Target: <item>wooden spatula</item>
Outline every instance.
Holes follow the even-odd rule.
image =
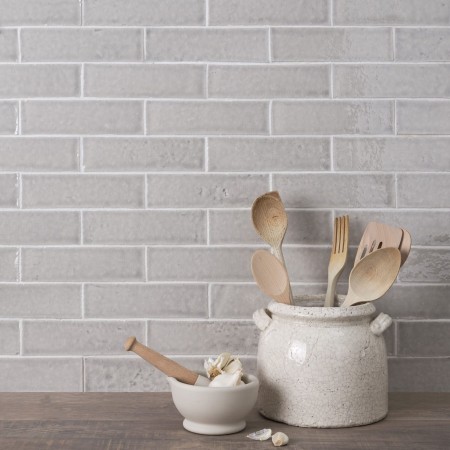
[[[172,377],[183,383],[198,386],[208,386],[210,381],[205,377],[198,374],[184,367],[172,360],[164,356],[152,349],[144,345],[137,341],[136,337],[132,336],[127,339],[124,345],[125,350],[132,351],[170,377]]]
[[[373,252],[382,248],[399,248],[403,238],[403,230],[400,228],[390,226],[376,222],[371,222],[367,225],[359,245],[355,259],[354,266],[364,257]]]

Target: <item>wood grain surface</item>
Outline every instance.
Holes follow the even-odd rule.
[[[261,450],[274,448],[271,441],[257,442],[247,439],[245,434],[264,428],[285,432],[291,438],[287,448],[302,450],[379,450],[383,449],[432,450],[448,450],[450,446],[450,393],[395,393],[390,395],[390,412],[386,420],[367,426],[342,429],[312,429],[292,427],[263,419],[255,410],[249,417],[246,430],[233,435],[211,437],[192,434],[182,428],[182,418],[174,407],[170,393],[0,393],[0,450],[84,450],[215,449],[250,449]]]

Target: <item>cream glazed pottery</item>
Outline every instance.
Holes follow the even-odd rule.
[[[244,375],[243,380],[245,384],[232,387],[216,387],[189,385],[181,382],[172,377],[167,377],[171,388],[173,401],[177,409],[184,418],[183,425],[185,429],[194,433],[209,435],[220,435],[236,433],[246,428],[245,418],[252,410],[257,400],[259,384],[258,379],[252,375]]]
[[[271,302],[266,309],[257,310],[253,316],[256,324],[261,331],[258,349],[258,378],[260,382],[258,409],[265,417],[292,425],[306,427],[349,427],[373,423],[384,418],[388,411],[388,390],[387,357],[383,333],[392,323],[392,319],[382,312],[374,319],[375,307],[370,303],[344,308],[318,306],[324,304],[324,295],[296,297],[294,306]],[[341,304],[345,297],[339,296],[338,300]]]

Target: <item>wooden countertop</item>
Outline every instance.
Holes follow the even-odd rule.
[[[293,427],[263,419],[256,411],[248,418],[247,429],[237,434],[224,436],[205,436],[189,433],[182,428],[182,419],[174,407],[169,393],[0,393],[0,450],[42,450],[46,449],[65,450],[106,450],[197,449],[250,449],[261,450],[275,448],[270,441],[256,442],[245,438],[246,434],[264,428],[272,428],[273,432],[283,431],[290,437],[288,448],[302,450],[350,450],[354,449],[363,450],[401,449],[414,450],[450,450],[450,393],[395,393],[390,395],[390,411],[386,420],[367,426],[342,429],[310,429]]]

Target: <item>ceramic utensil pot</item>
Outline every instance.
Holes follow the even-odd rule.
[[[245,384],[233,387],[203,387],[184,384],[171,377],[168,378],[174,403],[177,409],[185,418],[183,422],[184,428],[195,433],[211,435],[219,435],[239,432],[246,427],[245,418],[253,408],[257,400],[259,384],[257,378],[251,375],[244,376]]]
[[[386,416],[388,409],[388,397],[387,358],[383,332],[393,322],[390,317],[382,313],[374,319],[375,307],[371,303],[345,308],[323,308],[325,295],[315,296],[303,296],[295,299],[295,307],[272,301],[266,309],[257,310],[253,317],[261,333],[259,341],[257,361],[260,386],[258,409],[267,418],[302,427],[348,427],[376,422]],[[343,296],[338,296],[338,301],[343,302]]]

